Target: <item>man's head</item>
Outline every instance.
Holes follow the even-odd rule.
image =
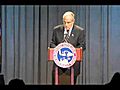
[[[67,30],[71,30],[70,29],[73,25],[75,21],[75,16],[73,12],[69,11],[68,11],[64,13],[63,18],[63,22],[64,26]]]

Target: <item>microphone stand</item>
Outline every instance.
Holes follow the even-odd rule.
[[[64,34],[64,37],[63,42],[65,42],[70,43],[69,39],[69,35],[68,30],[66,34]]]

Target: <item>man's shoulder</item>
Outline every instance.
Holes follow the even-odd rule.
[[[53,28],[55,29],[57,29],[61,28],[62,30],[63,26],[64,25],[58,25]]]
[[[83,28],[77,25],[74,25],[75,29],[81,30],[85,30]]]

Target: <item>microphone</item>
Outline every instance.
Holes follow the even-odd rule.
[[[66,42],[69,42],[68,38],[69,40],[69,30],[65,30],[68,31],[64,33],[64,40],[62,41]]]
[[[67,33],[69,33],[69,30],[67,30]]]
[[[67,30],[67,35],[66,37],[68,40],[69,36],[69,30]]]

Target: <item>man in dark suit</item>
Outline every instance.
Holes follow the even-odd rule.
[[[85,48],[86,48],[86,35],[85,30],[77,25],[73,24],[75,23],[75,16],[73,12],[69,11],[68,11],[64,13],[63,18],[63,25],[59,25],[54,27],[52,38],[50,45],[51,48],[55,48],[56,46],[64,41],[65,33],[68,32],[68,38],[66,40],[76,48],[78,48],[82,47],[84,52]],[[70,85],[70,69],[68,68],[61,68],[60,66],[58,70],[59,74],[59,85]],[[80,73],[80,62],[75,62],[74,66],[73,64],[74,70],[74,84],[76,84],[77,77]],[[52,82],[54,86],[55,76],[54,77],[55,70],[55,62],[53,66],[52,81]]]

